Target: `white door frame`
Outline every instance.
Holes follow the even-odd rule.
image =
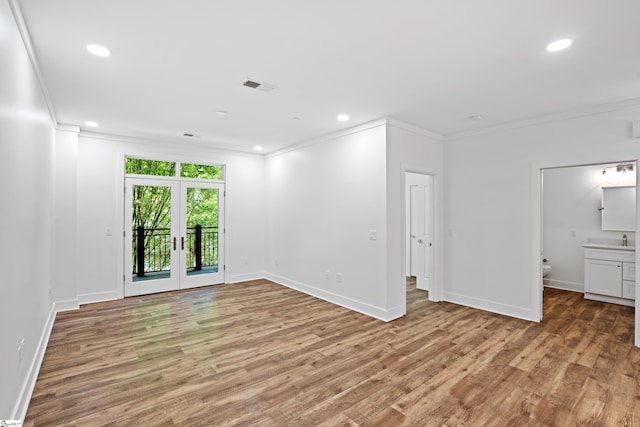
[[[407,191],[407,173],[423,175],[427,175],[431,177],[432,191],[432,199],[433,247],[433,283],[431,292],[429,292],[428,297],[430,301],[441,301],[441,296],[440,284],[442,273],[440,263],[442,247],[441,242],[442,236],[441,232],[442,222],[439,199],[441,182],[438,173],[429,171],[402,168],[402,183],[403,187],[402,194],[402,231],[401,235],[402,243],[402,261],[401,296],[402,306],[406,314],[406,274],[407,257],[409,257],[408,245],[409,227],[408,199]]]
[[[433,252],[434,217],[433,200],[433,176],[426,174],[419,174],[411,172],[406,172],[406,181],[405,185],[407,194],[406,207],[408,216],[406,233],[408,254],[407,260],[410,265],[411,275],[416,277],[416,284],[419,289],[431,291],[433,280],[434,261]],[[417,210],[413,203],[418,203]],[[412,229],[415,223],[416,229]],[[415,261],[418,265],[413,265]]]
[[[141,295],[225,283],[225,257],[224,220],[225,184],[211,181],[159,176],[135,177],[125,177],[123,244],[124,272],[123,296]],[[131,202],[132,190],[135,185],[153,185],[170,187],[172,192],[171,205],[171,226],[170,237],[172,241],[170,268],[170,278],[152,279],[133,282],[130,268],[132,261],[130,223],[132,215],[132,206]],[[186,225],[186,198],[187,188],[209,188],[218,190],[218,271],[215,273],[187,276],[185,244],[187,234]]]

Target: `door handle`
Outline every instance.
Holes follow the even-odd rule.
[[[182,235],[181,240],[181,250],[184,250],[184,238]]]
[[[423,242],[422,238],[421,240],[420,238],[418,241],[419,244],[422,244]]]
[[[175,252],[176,248],[176,242],[177,244],[176,239],[177,241],[176,237],[173,237],[173,249]]]

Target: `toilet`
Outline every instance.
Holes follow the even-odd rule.
[[[542,268],[543,270],[543,278],[545,278],[550,274],[552,267],[548,264],[543,264]]]

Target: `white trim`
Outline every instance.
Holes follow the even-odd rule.
[[[332,293],[300,282],[270,273],[266,273],[266,279],[298,291],[315,297],[323,300],[380,320],[387,322],[403,316],[404,314],[404,307],[398,306],[387,310]]]
[[[227,281],[224,283],[230,284],[256,280],[265,279],[267,274],[265,271],[259,271],[261,272],[246,273],[234,275],[229,275]]]
[[[394,127],[401,129],[417,134],[436,140],[443,143],[445,139],[444,135],[421,128],[398,120],[393,118],[386,118],[386,125]]]
[[[71,311],[79,309],[79,303],[78,299],[74,299],[72,300],[60,301],[56,301],[54,304],[54,309],[56,313],[68,311]]]
[[[86,294],[78,294],[78,301],[80,305],[85,304],[115,300],[124,298],[120,296],[120,292],[116,290],[113,291],[101,292]]]
[[[540,322],[535,315],[535,312],[528,308],[499,303],[492,301],[462,295],[444,291],[443,296],[445,301],[470,307],[503,315],[522,319],[535,322]]]
[[[37,379],[49,340],[50,335],[55,321],[56,313],[55,307],[52,306],[48,316],[47,320],[43,329],[26,377],[21,388],[19,395],[11,415],[10,419],[17,420],[24,420]]]
[[[640,98],[632,98],[627,100],[611,103],[603,104],[554,113],[527,119],[507,122],[496,125],[468,131],[456,132],[444,135],[445,141],[453,140],[475,136],[495,133],[499,133],[516,129],[538,125],[551,122],[575,119],[595,115],[616,111],[640,108]]]
[[[55,130],[62,131],[70,132],[74,133],[79,134],[80,130],[80,127],[75,125],[64,124],[58,123]]]
[[[214,141],[198,139],[196,140],[191,139],[183,140],[179,136],[171,137],[158,135],[134,136],[129,136],[80,130],[79,137],[134,144],[152,146],[154,150],[158,150],[158,145],[162,144],[167,148],[173,152],[178,149],[183,148],[205,150],[209,153],[214,154],[230,154],[263,158],[266,154],[250,152],[248,147],[245,151],[239,150],[237,145],[218,143]],[[139,155],[134,156],[139,158]]]
[[[37,59],[31,38],[18,0],[8,0],[9,5],[13,14],[15,22],[22,39],[28,56],[30,60],[38,81],[51,119],[55,127],[57,128],[57,121],[52,101]]]
[[[360,125],[312,139],[299,142],[284,148],[264,155],[266,158],[270,158],[303,148],[322,143],[367,130],[382,126],[387,123],[387,119],[380,119],[369,122]]]
[[[544,287],[557,289],[570,291],[582,293],[584,292],[584,284],[580,283],[550,279],[543,279],[543,285]]]

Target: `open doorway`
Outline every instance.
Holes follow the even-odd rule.
[[[606,163],[540,168],[541,196],[540,247],[541,261],[540,277],[541,315],[545,300],[543,294],[544,288],[549,288],[580,293],[584,298],[625,305],[635,305],[635,272],[633,268],[635,264],[636,216],[636,182],[637,166],[635,160]],[[617,195],[624,189],[625,198],[620,206],[605,202],[608,192],[614,190]],[[622,206],[628,213],[624,218],[624,222],[619,222]],[[614,219],[613,224],[608,220],[612,215]],[[590,256],[594,256],[594,262],[590,263]]]
[[[434,278],[434,196],[433,175],[410,172],[405,172],[405,209],[406,215],[405,219],[406,247],[405,268],[407,280],[406,292],[425,292],[424,298],[428,298],[429,292],[433,292]]]

